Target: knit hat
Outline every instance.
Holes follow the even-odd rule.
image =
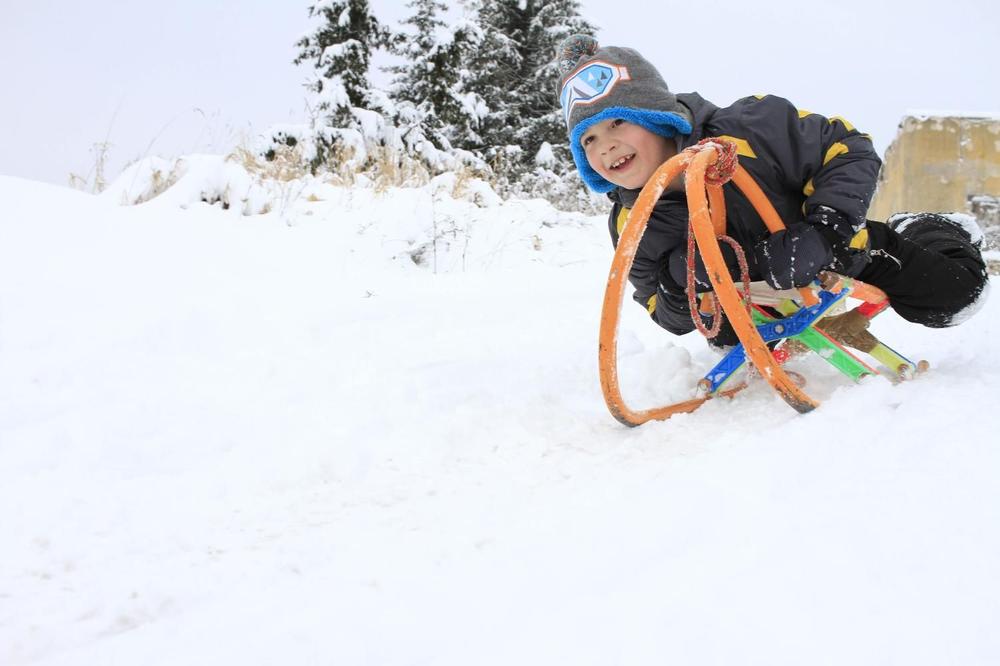
[[[608,119],[622,119],[665,137],[691,133],[690,114],[678,101],[654,66],[633,49],[617,47],[600,47],[594,38],[584,35],[574,35],[565,39],[557,49],[557,59],[561,75],[559,94],[564,119],[567,125],[570,147],[579,174],[588,187],[597,192],[608,192],[616,187],[589,166],[580,138],[589,127]]]

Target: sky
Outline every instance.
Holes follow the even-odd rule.
[[[307,3],[249,0],[150,2],[142,0],[93,0],[87,3],[1,0],[4,19],[0,26],[0,126],[3,130],[0,174],[67,185],[70,173],[92,178],[97,144],[109,143],[105,173],[113,178],[127,163],[148,155],[174,156],[195,152],[224,153],[274,124],[306,121],[305,69],[292,65],[296,40],[307,28]],[[1000,90],[996,74],[1000,59],[996,36],[1000,10],[996,3],[979,0],[871,2],[867,0],[807,4],[787,0],[753,4],[740,0],[716,0],[710,12],[700,3],[675,3],[652,11],[644,0],[619,0],[613,4],[588,0],[581,4],[603,44],[633,46],[659,67],[674,92],[696,91],[722,106],[748,94],[776,93],[811,111],[844,117],[872,136],[880,153],[891,141],[901,118],[909,109],[1000,113]],[[376,16],[393,24],[408,14],[404,1],[371,0]]]

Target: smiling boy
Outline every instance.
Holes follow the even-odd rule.
[[[641,189],[649,178],[662,163],[677,154],[677,147],[675,142],[640,126],[615,117],[590,126],[583,134],[581,140],[589,165],[604,179],[626,189]]]
[[[727,211],[727,232],[746,252],[751,280],[763,280],[776,290],[808,285],[821,270],[830,270],[866,281],[885,290],[895,311],[909,321],[933,327],[957,325],[984,302],[988,278],[978,245],[981,231],[962,227],[944,216],[924,213],[889,220],[888,224],[865,219],[881,164],[869,138],[840,117],[829,118],[796,108],[789,101],[775,96],[751,96],[720,108],[695,93],[673,94],[657,70],[634,49],[599,46],[593,38],[577,35],[564,40],[557,54],[561,75],[559,94],[573,158],[581,178],[591,190],[607,194],[613,205],[608,223],[614,245],[643,186],[661,163],[704,138],[724,138],[737,144],[740,165],[757,181],[785,223],[787,229],[771,235],[750,202],[731,182],[723,187]],[[628,279],[635,288],[634,299],[648,309],[653,321],[674,334],[683,334],[695,329],[686,294],[687,203],[679,177],[660,196],[638,248]],[[695,287],[699,293],[712,289],[698,257]],[[712,344],[727,345],[738,341],[726,325]],[[725,244],[721,251],[738,278],[736,254]],[[862,317],[851,324],[862,329],[868,324]]]

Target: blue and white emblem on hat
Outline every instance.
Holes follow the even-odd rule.
[[[584,105],[594,103],[610,94],[618,82],[630,80],[628,69],[624,66],[598,61],[593,61],[573,74],[566,80],[561,91],[560,100],[565,120],[569,125],[569,119],[573,109],[578,105]]]

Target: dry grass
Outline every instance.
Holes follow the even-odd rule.
[[[268,190],[271,194],[272,199],[263,204],[257,214],[265,214],[277,210],[282,216],[299,197],[305,187],[304,179],[311,174],[308,162],[304,157],[301,145],[276,145],[269,160],[244,144],[240,144],[225,159],[240,165],[260,184],[270,183]]]
[[[134,203],[142,203],[158,196],[175,184],[181,175],[180,169],[181,165],[181,160],[174,160],[172,165],[170,171],[165,173],[160,170],[154,170],[152,174],[152,186],[147,195]]]
[[[242,143],[236,149],[226,157],[227,161],[236,162],[245,168],[247,172],[262,180],[271,180],[283,183],[302,178],[310,174],[308,165],[302,154],[300,146],[290,146],[282,145],[274,148],[274,158],[270,160],[265,159]]]
[[[326,162],[327,170],[325,181],[331,184],[341,186],[352,186],[356,184],[358,172],[354,165],[355,149],[338,143],[331,151]]]
[[[455,172],[455,182],[450,196],[455,199],[461,199],[467,194],[469,181],[482,176],[478,172],[466,166],[462,166],[459,170]]]
[[[382,194],[392,187],[418,187],[424,185],[430,181],[431,175],[427,168],[419,161],[405,154],[401,154],[387,147],[379,147],[371,157],[371,165],[368,169],[372,172],[375,192]]]
[[[109,141],[94,143],[90,151],[94,156],[94,163],[86,176],[81,176],[75,173],[69,173],[69,184],[72,188],[97,194],[102,193],[107,186],[105,170],[110,149],[112,145]]]
[[[163,193],[175,184],[182,175],[183,159],[173,159],[169,171],[154,168],[150,175],[150,185],[146,191],[136,195],[134,199],[130,198],[131,185],[134,185],[137,175],[133,177],[133,182],[121,194],[122,200],[120,205],[136,205],[150,201]],[[123,173],[129,169],[136,162],[129,162],[123,169]]]

